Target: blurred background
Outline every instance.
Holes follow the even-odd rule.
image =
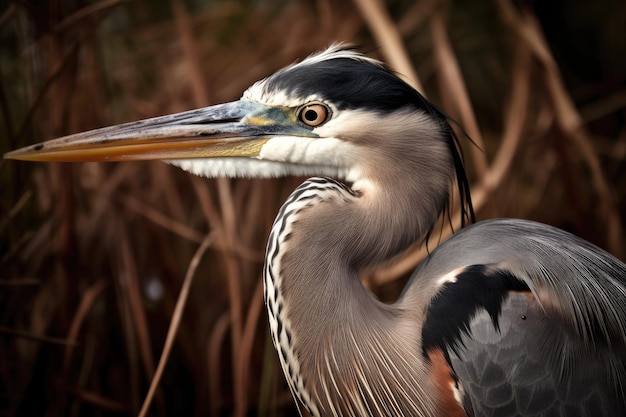
[[[588,1],[304,0],[229,1],[207,0],[76,0],[4,1],[0,2],[0,152],[84,130],[237,99],[249,84],[336,41],[352,42],[369,55],[385,61],[464,127],[474,143],[462,138],[478,218],[511,217],[534,219],[564,228],[625,259],[626,183],[626,3],[621,0]],[[138,415],[156,369],[185,275],[193,276],[191,291],[149,415],[245,416],[297,416],[271,344],[262,301],[261,269],[267,235],[279,206],[302,179],[262,180],[211,180],[196,178],[161,162],[117,164],[38,164],[1,160],[0,173],[0,415],[97,416]],[[364,277],[364,283],[386,301],[393,301],[425,250],[417,247],[401,259]],[[196,252],[204,240],[209,249]]]

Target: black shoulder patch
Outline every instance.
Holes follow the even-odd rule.
[[[484,265],[474,265],[467,268],[457,276],[456,283],[446,283],[428,306],[422,332],[422,352],[425,358],[430,350],[436,348],[441,349],[447,357],[448,348],[457,351],[463,333],[468,334],[470,322],[480,308],[486,310],[493,322],[494,328],[499,329],[498,321],[502,304],[508,295],[509,291],[529,291],[528,285],[507,271],[498,270],[488,272]]]

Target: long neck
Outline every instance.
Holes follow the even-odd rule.
[[[294,192],[281,209],[269,239],[265,271],[265,296],[274,343],[291,390],[311,414],[343,416],[358,415],[409,415],[418,416],[431,414],[434,406],[424,390],[425,372],[420,358],[419,323],[396,306],[384,305],[362,286],[357,274],[361,269],[380,263],[397,254],[422,237],[432,226],[447,195],[445,188],[430,208],[424,205],[423,196],[430,194],[419,186],[404,188],[397,197],[384,191],[384,187],[392,184],[369,184],[356,192],[333,180],[314,178],[307,181]]]

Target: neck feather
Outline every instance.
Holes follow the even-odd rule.
[[[436,208],[420,207],[419,190],[405,188],[404,201],[391,200],[392,196],[378,188],[380,184],[355,191],[331,179],[313,177],[295,190],[281,209],[269,239],[265,270],[265,296],[273,340],[290,387],[296,398],[314,415],[350,416],[355,415],[426,415],[433,410],[432,400],[424,392],[425,371],[421,366],[419,332],[417,325],[396,306],[381,303],[362,285],[358,277],[359,270],[387,260],[424,236],[436,220],[436,215],[420,216],[415,212],[428,211],[439,213]],[[442,193],[441,200],[447,198],[447,193]]]

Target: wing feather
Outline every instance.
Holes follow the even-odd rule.
[[[603,250],[562,230],[530,221],[499,219],[479,223],[462,230],[434,251],[414,275],[400,302],[428,298],[422,334],[422,350],[426,357],[432,348],[445,351],[465,393],[464,406],[470,416],[536,416],[561,415],[626,416],[626,265]]]

